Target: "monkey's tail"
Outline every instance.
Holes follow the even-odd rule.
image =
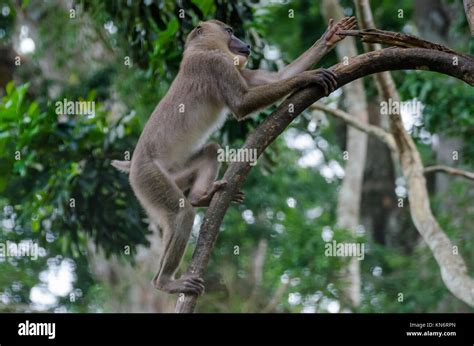
[[[112,167],[113,166],[120,171],[125,173],[129,173],[131,164],[131,161],[126,161],[112,160],[111,163]]]

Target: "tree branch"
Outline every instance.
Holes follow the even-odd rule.
[[[411,35],[372,28],[368,28],[363,30],[347,30],[339,31],[337,35],[346,36],[352,36],[359,37],[362,42],[373,44],[376,43],[389,45],[404,48],[424,48],[447,52],[456,55],[464,55],[440,44],[433,43]]]
[[[320,103],[315,103],[309,108],[320,110],[328,113],[342,120],[351,126],[363,132],[376,137],[386,144],[387,144],[391,151],[396,151],[396,145],[392,135],[384,130],[380,127],[365,123],[359,121],[350,115],[350,114],[339,109],[331,108],[327,106]]]
[[[471,172],[464,170],[451,167],[442,165],[436,165],[432,166],[429,166],[424,169],[424,173],[439,172],[443,172],[452,175],[460,176],[469,180],[473,180],[474,182],[474,172]]]
[[[390,48],[364,54],[351,58],[348,65],[338,64],[330,69],[336,74],[338,88],[354,80],[371,74],[389,70],[419,69],[435,71],[455,77],[469,84],[474,86],[474,59],[459,54],[457,66],[452,64],[453,54],[445,52],[421,48]],[[229,182],[225,188],[214,195],[201,227],[196,247],[190,264],[186,273],[202,276],[207,266],[211,252],[213,248],[219,232],[219,228],[230,204],[231,198],[238,190],[252,167],[249,162],[233,162],[223,176]],[[324,92],[318,85],[297,91],[287,99],[249,135],[243,147],[245,149],[256,149],[258,157],[273,142],[298,115],[312,104],[324,96]],[[193,295],[186,295],[178,299],[175,312],[192,312],[196,306],[197,296]]]

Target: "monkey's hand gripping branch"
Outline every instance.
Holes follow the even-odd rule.
[[[405,48],[388,48],[359,55],[350,59],[348,65],[338,64],[330,68],[336,75],[338,88],[359,78],[384,71],[397,70],[411,70],[418,69],[439,72],[459,79],[474,87],[474,61],[472,57],[449,50],[433,48],[415,48],[409,45]],[[207,211],[204,221],[201,226],[199,237],[187,273],[191,275],[203,276],[218,234],[220,226],[234,194],[239,190],[251,168],[250,164],[245,162],[235,162],[230,165],[224,175],[224,179],[228,182],[227,186],[215,194]],[[301,90],[288,97],[270,116],[265,119],[247,139],[243,147],[247,149],[256,149],[259,156],[285,129],[300,113],[324,96],[324,91],[319,87],[312,86]],[[193,312],[196,304],[197,296],[193,295],[180,295],[175,311],[180,313]],[[405,41],[403,34],[384,32],[384,34],[388,33],[397,38],[392,44]],[[363,37],[367,30],[351,30],[350,34]],[[453,58],[457,57],[457,65],[453,64]],[[474,287],[472,291],[474,297]]]

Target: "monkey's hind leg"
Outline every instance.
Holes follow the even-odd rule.
[[[203,279],[197,276],[184,276],[179,279],[174,279],[174,274],[180,263],[185,251],[194,220],[194,211],[187,201],[188,206],[176,214],[172,215],[163,223],[165,228],[163,232],[163,248],[159,268],[153,280],[153,284],[158,289],[170,293],[177,293],[202,294],[204,290],[204,283]]]
[[[132,162],[130,174],[130,182],[137,197],[146,211],[150,219],[161,227],[163,236],[161,256],[157,273],[152,281],[156,288],[169,293],[183,293],[200,294],[204,291],[203,279],[196,276],[185,276],[179,279],[174,279],[174,275],[180,263],[186,248],[192,228],[195,214],[191,205],[186,199],[183,193],[159,163],[154,161]]]
[[[220,147],[217,143],[210,143],[200,150],[190,161],[192,162],[196,162],[195,178],[191,187],[188,199],[193,206],[207,206],[204,200],[203,200],[211,191],[213,195],[219,188],[224,186],[226,184],[221,181],[214,181],[216,178],[219,170],[220,164],[217,159],[218,151]]]
[[[192,206],[197,207],[205,207],[209,206],[211,200],[216,191],[226,186],[227,182],[224,180],[219,180],[215,181],[219,170],[220,164],[217,159],[218,151],[221,147],[215,143],[210,143],[193,156],[189,163],[190,167],[195,167],[194,178],[189,192],[188,199]]]
[[[197,153],[193,157],[186,166],[193,170],[193,175],[194,175],[188,199],[192,206],[197,207],[205,207],[209,206],[211,199],[216,192],[227,185],[227,180],[219,180],[215,181],[219,170],[220,164],[217,159],[218,151],[221,147],[215,143],[210,143]],[[241,203],[244,198],[243,192],[239,191],[233,197],[233,202]]]

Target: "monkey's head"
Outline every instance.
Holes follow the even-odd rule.
[[[250,45],[244,42],[235,36],[232,28],[228,25],[217,20],[210,20],[201,23],[191,31],[186,40],[185,49],[191,47],[195,47],[207,49],[218,49],[228,53],[230,57],[234,60],[235,65],[240,69],[244,68],[250,53]]]

